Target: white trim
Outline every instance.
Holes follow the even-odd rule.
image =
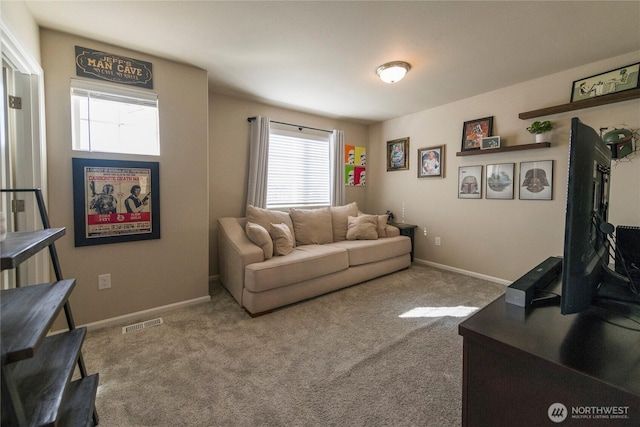
[[[125,87],[114,84],[110,84],[91,80],[83,80],[75,78],[70,78],[70,86],[73,94],[74,89],[78,92],[96,92],[100,94],[116,95],[122,97],[137,99],[142,99],[146,101],[152,101],[156,107],[159,99],[156,93],[129,87]]]
[[[41,67],[38,63],[23,47],[6,21],[0,17],[0,30],[2,33],[2,54],[8,59],[23,73],[42,75],[43,71]]]
[[[428,261],[419,259],[414,259],[414,263],[422,264],[445,270],[450,271],[469,276],[508,286],[514,282],[508,280],[482,274],[449,266]]]
[[[211,296],[207,295],[207,296],[154,308],[137,312],[111,318],[78,326],[79,327],[83,326],[87,328],[87,330],[95,330],[122,324],[126,324],[133,320],[150,317],[154,317],[158,314],[186,307],[209,302],[211,301]]]
[[[22,188],[40,188],[46,205],[48,200],[47,181],[47,168],[45,118],[44,83],[43,70],[39,63],[24,47],[11,29],[7,22],[0,16],[0,49],[3,59],[10,63],[14,70],[24,76],[20,81],[20,88],[23,99],[22,121],[15,124],[21,128],[16,130],[24,140],[24,149],[29,158],[17,159],[17,161],[25,161],[29,164],[16,165],[16,182],[12,184]],[[45,252],[40,252],[26,263],[26,280],[32,283],[43,283],[49,281],[50,269],[48,258]],[[28,202],[28,208],[24,216],[28,229],[36,229],[41,226],[40,216],[35,201],[32,197]]]

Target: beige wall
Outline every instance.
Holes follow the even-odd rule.
[[[404,201],[404,220],[419,225],[416,242],[417,259],[512,281],[545,257],[562,253],[568,136],[570,117],[577,116],[595,128],[620,124],[640,128],[640,101],[636,100],[547,117],[558,124],[551,149],[458,158],[463,121],[480,117],[494,116],[494,133],[501,136],[505,145],[527,144],[532,138],[524,129],[531,121],[518,120],[517,113],[567,102],[571,81],[639,60],[640,51],[370,126],[357,124],[212,93],[207,95],[206,71],[78,37],[43,29],[40,34],[23,2],[2,3],[3,20],[17,33],[21,43],[45,69],[45,82],[49,175],[49,211],[53,225],[67,227],[67,236],[57,244],[65,277],[75,277],[79,282],[71,299],[77,323],[86,323],[207,296],[207,275],[217,275],[217,217],[244,215],[247,176],[248,116],[265,115],[277,120],[319,128],[344,130],[347,144],[368,147],[367,187],[347,189],[347,201],[357,201],[364,211],[380,213],[390,209],[401,219]],[[162,151],[160,161],[162,238],[158,240],[77,248],[73,247],[73,199],[71,191],[71,157],[153,160],[145,157],[74,153],[70,148],[69,79],[75,75],[72,50],[76,43],[154,63],[155,89],[160,98]],[[513,162],[519,172],[519,161],[554,160],[554,201],[524,201],[516,200],[459,200],[456,195],[458,166]],[[640,225],[640,163],[636,158],[630,162],[621,162],[614,167],[610,221],[615,224]],[[446,144],[446,177],[442,179],[417,179],[417,148]],[[385,172],[385,141],[406,136],[411,138],[410,171]],[[105,291],[97,291],[97,274],[112,273],[113,288]],[[441,236],[443,245],[435,247],[433,237]]]
[[[25,49],[35,62],[40,63],[39,29],[28,8],[24,1],[2,1],[0,7],[0,13],[3,23],[17,39],[20,43],[21,47]]]
[[[501,279],[514,280],[550,255],[562,255],[566,195],[569,131],[571,118],[576,116],[597,130],[601,127],[625,124],[635,129],[640,128],[640,100],[636,100],[544,117],[557,123],[551,148],[475,156],[457,157],[456,152],[460,151],[463,121],[490,116],[494,116],[494,135],[501,135],[502,145],[515,145],[533,142],[533,137],[524,130],[533,120],[520,120],[517,113],[568,103],[572,81],[639,61],[640,51],[630,54],[538,79],[371,126],[369,130],[367,191],[368,209],[380,212],[390,209],[400,218],[404,202],[405,221],[419,226],[416,241],[416,258],[422,260]],[[484,195],[481,200],[457,199],[458,167],[499,163],[516,163],[516,176],[519,172],[519,162],[538,160],[554,160],[553,201],[518,200],[518,189],[514,200],[487,200]],[[632,160],[619,163],[613,168],[610,219],[613,224],[640,225],[640,160],[636,153]],[[417,148],[446,145],[446,175],[444,179],[417,179]],[[386,172],[385,141],[410,136],[410,170]],[[434,246],[434,236],[441,236],[441,246]]]
[[[71,300],[76,323],[82,324],[111,318],[161,306],[207,297],[209,256],[208,249],[208,125],[207,73],[201,69],[63,33],[41,29],[42,64],[45,74],[46,118],[48,150],[49,211],[52,225],[67,227],[67,235],[56,244],[65,278],[76,278],[77,284]],[[161,152],[159,157],[77,152],[71,151],[70,79],[75,76],[74,45],[79,45],[151,62],[153,66],[155,92],[159,96]],[[125,160],[158,161],[160,165],[160,193],[161,239],[75,248],[73,231],[72,157]],[[98,291],[96,276],[107,273],[112,275],[112,289]]]
[[[210,162],[209,160],[210,176],[209,225],[211,262],[210,275],[218,275],[217,248],[217,218],[231,216],[241,216],[245,214],[248,165],[248,143],[249,125],[246,118],[256,116],[266,116],[273,120],[328,130],[337,129],[344,130],[346,145],[366,146],[368,141],[367,126],[271,106],[213,93],[209,93],[209,102]],[[367,210],[367,201],[365,187],[347,187],[346,202],[356,201],[362,210]]]

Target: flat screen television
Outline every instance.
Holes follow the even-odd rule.
[[[566,214],[562,279],[561,314],[577,313],[586,309],[600,299],[625,303],[638,304],[640,299],[634,285],[629,278],[617,273],[609,268],[611,245],[610,238],[615,228],[607,222],[609,202],[609,189],[611,170],[611,151],[594,129],[584,124],[577,118],[573,118],[571,123]]]

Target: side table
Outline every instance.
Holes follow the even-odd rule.
[[[406,236],[410,237],[411,241],[411,263],[414,259],[414,244],[415,232],[417,225],[410,224],[404,223],[393,223],[393,222],[389,224],[396,227],[400,230],[400,235]]]

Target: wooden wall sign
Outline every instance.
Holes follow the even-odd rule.
[[[152,64],[148,62],[108,53],[78,46],[75,46],[76,64],[76,72],[77,76],[86,77],[138,87],[153,89],[153,83]]]

